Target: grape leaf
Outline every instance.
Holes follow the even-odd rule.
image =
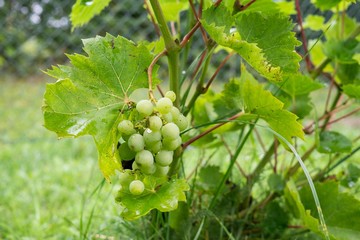
[[[111,0],[77,0],[75,4],[73,5],[70,17],[72,24],[72,30],[77,27],[81,26],[89,22],[94,16],[99,14],[104,8],[108,6]]]
[[[345,136],[337,132],[329,131],[325,131],[320,133],[320,141],[317,150],[322,153],[331,153],[346,152],[350,152],[352,147],[352,143],[350,139],[349,139]]]
[[[153,209],[158,209],[159,211],[166,212],[171,211],[177,209],[179,201],[186,201],[186,197],[183,191],[188,191],[189,187],[185,179],[174,179],[169,181],[165,181],[161,186],[148,193],[137,196],[130,194],[127,189],[120,190],[116,199],[124,208],[121,214],[122,217],[127,220],[134,220],[139,218],[147,214]],[[153,176],[148,176],[144,179],[145,187],[148,188],[150,183],[156,181]]]
[[[203,26],[206,30],[212,39],[220,45],[231,49],[235,51],[250,65],[263,76],[271,81],[276,82],[280,82],[282,77],[280,68],[269,64],[262,51],[255,43],[250,43],[241,39],[238,33],[236,32],[231,33],[230,30],[233,22],[233,18],[229,17],[227,22],[223,21],[218,22],[214,21],[222,18],[214,16],[230,16],[230,14],[226,8],[221,5],[216,8],[212,7],[203,12],[203,18],[201,22]],[[231,25],[228,24],[231,22]]]
[[[295,120],[299,117],[294,114],[282,108],[285,105],[268,91],[263,89],[261,85],[255,81],[245,80],[241,81],[233,80],[225,85],[222,95],[224,102],[229,105],[230,108],[241,110],[246,113],[243,117],[247,117],[250,115],[254,115],[265,120],[273,130],[277,132],[290,142],[292,142],[291,138],[295,136],[304,139],[304,134],[302,130],[302,125]]]
[[[44,100],[43,113],[46,128],[57,133],[58,137],[76,137],[84,135],[92,135],[98,150],[100,168],[105,178],[109,179],[116,169],[120,169],[119,158],[116,149],[118,140],[117,125],[121,118],[121,112],[126,106],[130,94],[137,88],[147,87],[147,69],[153,58],[149,51],[142,45],[137,46],[132,42],[122,37],[114,37],[108,34],[104,37],[98,37],[84,40],[84,49],[88,56],[76,54],[68,56],[71,61],[72,66],[59,66],[47,71],[49,75],[57,79],[55,83],[47,84]]]
[[[353,98],[360,99],[360,85],[352,84],[346,84],[348,85],[344,85],[343,88],[344,93],[348,95],[348,96]]]
[[[293,33],[291,32],[292,26],[287,16],[283,15],[276,7],[276,5],[270,1],[259,1],[264,4],[269,3],[271,7],[267,8],[261,7],[262,12],[256,3],[244,11],[237,14],[233,17],[227,17],[231,16],[229,10],[222,4],[216,7],[212,6],[203,12],[202,24],[209,34],[218,44],[236,51],[244,60],[263,76],[271,81],[276,82],[282,81],[283,73],[294,73],[298,71],[299,67],[298,62],[302,59],[294,51],[294,47],[299,45],[300,42],[296,40]],[[235,21],[236,31],[232,28]]]
[[[333,181],[329,181],[324,183],[318,183],[315,185],[325,219],[329,232],[335,239],[348,240],[357,239],[360,235],[360,201],[348,193],[340,191],[338,182]],[[299,191],[302,201],[306,209],[311,209],[311,216],[318,217],[316,207],[314,203],[310,189],[307,186]]]
[[[290,96],[295,97],[295,96],[307,94],[311,92],[319,89],[323,87],[323,85],[318,82],[313,81],[312,79],[305,75],[297,74],[290,74],[292,75],[288,75],[284,78],[284,82],[280,83],[279,86],[284,91],[290,95]]]
[[[317,219],[310,215],[310,210],[306,210],[304,206],[301,201],[300,196],[293,181],[288,181],[284,190],[284,197],[287,205],[290,211],[293,213],[295,217],[299,218],[307,228],[316,233],[322,234],[321,233],[319,227],[319,222]],[[313,199],[312,197],[312,201],[314,201]]]
[[[296,38],[294,31],[292,33],[293,25],[289,20],[288,16],[278,13],[265,14],[261,11],[257,12],[250,12],[244,11],[237,15],[235,20],[235,24],[242,38],[243,39],[250,43],[256,43],[258,47],[262,49],[264,55],[272,66],[276,66],[280,67],[283,73],[296,73],[299,69],[299,62],[302,58],[294,51],[295,47],[301,44]]]

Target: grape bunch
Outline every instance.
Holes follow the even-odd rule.
[[[142,100],[137,103],[134,111],[128,118],[121,121],[118,125],[118,130],[121,136],[119,141],[120,145],[118,149],[120,158],[122,160],[123,166],[131,164],[129,168],[134,171],[137,171],[144,175],[153,175],[157,177],[161,177],[167,175],[174,156],[174,151],[181,145],[182,141],[180,136],[180,132],[186,129],[188,125],[188,121],[184,115],[180,113],[179,109],[172,105],[177,97],[173,91],[167,91],[165,96],[157,100],[155,104],[148,100]],[[133,180],[128,187],[130,192],[135,195],[140,195],[144,190],[144,185],[142,181],[138,180]]]

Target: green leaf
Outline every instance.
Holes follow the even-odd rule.
[[[136,88],[148,87],[146,70],[153,58],[149,51],[142,45],[137,46],[132,42],[122,37],[114,37],[108,34],[104,37],[98,37],[84,40],[84,49],[88,56],[76,54],[68,56],[71,61],[71,66],[64,66],[54,67],[46,73],[59,80],[55,83],[48,84],[45,92],[43,109],[46,128],[57,133],[58,137],[76,137],[84,135],[89,135],[93,136],[98,151],[100,168],[106,179],[114,173],[115,169],[120,169],[119,158],[116,149],[119,137],[117,133],[117,125],[122,116],[121,111],[126,110],[129,96]]]
[[[128,188],[122,188],[117,195],[116,200],[124,208],[121,214],[122,217],[127,220],[134,220],[139,218],[147,214],[153,209],[157,209],[162,212],[166,212],[175,210],[178,206],[178,201],[186,201],[186,197],[183,191],[188,191],[189,187],[185,179],[175,179],[168,181],[165,179],[160,180],[152,176],[146,176],[143,180],[145,188],[149,190],[145,193],[138,196],[133,195],[129,192]],[[159,185],[159,180],[161,181]]]
[[[268,91],[263,89],[263,88],[258,82],[246,80],[243,81],[233,80],[226,84],[222,94],[224,102],[229,105],[230,108],[236,109],[245,113],[243,117],[248,118],[250,114],[257,116],[265,120],[273,130],[277,132],[290,142],[292,137],[299,137],[303,139],[304,135],[301,124],[296,121],[298,117],[292,113],[282,108],[285,105]]]
[[[321,206],[329,232],[335,239],[344,240],[350,240],[357,239],[360,235],[360,201],[346,192],[341,192],[339,189],[339,184],[334,181],[330,181],[323,183],[317,183],[316,186],[317,193],[319,197]],[[306,209],[311,209],[311,216],[317,217],[317,212],[310,189],[307,187],[300,190],[301,199]]]
[[[294,97],[300,95],[304,95],[316,90],[317,90],[323,87],[322,83],[316,82],[309,77],[305,75],[297,74],[290,74],[292,75],[287,75],[282,83],[278,84],[280,88],[291,96]]]
[[[341,134],[337,132],[329,131],[325,131],[321,133],[320,134],[320,141],[317,150],[322,153],[331,153],[346,152],[350,152],[352,147],[352,142],[348,138]]]
[[[219,44],[235,51],[250,65],[263,76],[270,81],[277,82],[282,81],[283,73],[294,73],[298,71],[301,58],[293,49],[300,44],[291,31],[293,27],[288,17],[280,12],[276,4],[269,0],[262,0],[253,4],[244,11],[239,13],[232,17],[229,10],[221,4],[217,7],[212,6],[203,12],[202,24],[212,38]],[[234,21],[237,31],[232,29]]]
[[[72,30],[77,27],[81,26],[89,22],[94,16],[99,14],[104,8],[108,6],[111,0],[76,0],[76,3],[73,5],[70,17],[72,24]]]
[[[203,12],[202,24],[212,39],[213,39],[220,45],[236,51],[244,60],[263,76],[270,80],[268,81],[278,82],[282,81],[282,71],[281,66],[272,65],[272,60],[267,58],[264,54],[273,52],[269,49],[266,53],[256,41],[251,42],[246,39],[241,39],[240,34],[232,29],[234,19],[227,8],[221,4],[220,6],[216,7],[212,6]],[[239,18],[237,21],[239,26],[243,23]],[[287,49],[287,46],[280,44],[281,48]],[[263,29],[254,29],[258,31],[263,31]],[[254,13],[253,17],[259,13]],[[265,25],[261,25],[261,27],[266,27]],[[282,50],[279,52],[288,52]],[[270,54],[270,57],[276,55]],[[280,62],[278,61],[272,59],[276,62]],[[283,58],[288,56],[282,56]],[[246,19],[245,17],[241,19]]]
[[[208,166],[201,168],[201,169],[199,173],[199,180],[197,183],[203,190],[207,191],[211,191],[215,192],[219,184],[223,178],[224,176],[224,174],[220,172],[220,168],[217,166]]]
[[[338,76],[336,77],[340,79],[341,83],[345,85],[355,83],[355,84],[359,84],[360,82],[360,65],[357,63],[353,63],[355,64],[337,64],[337,68],[336,75]]]
[[[269,186],[272,191],[277,192],[282,192],[284,190],[285,186],[285,182],[282,176],[278,174],[272,173],[274,174],[269,175],[268,179],[267,180]]]
[[[317,15],[308,15],[305,20],[303,24],[303,27],[306,28],[316,31],[325,30],[324,28],[325,18],[323,16]]]
[[[342,87],[345,94],[346,94],[350,97],[358,99],[360,99],[360,85],[351,84],[347,84]]]
[[[325,10],[329,10],[334,7],[342,1],[340,0],[313,0],[314,3],[316,7],[320,8],[320,10],[325,11]]]
[[[317,219],[310,215],[310,210],[306,210],[306,209],[301,201],[299,193],[296,188],[294,182],[290,181],[286,184],[286,188],[284,190],[284,196],[288,209],[292,212],[295,217],[300,219],[307,228],[316,233],[322,234],[321,233],[319,227],[319,222]],[[313,198],[311,198],[312,202],[314,202]]]
[[[236,16],[235,23],[236,26],[242,39],[250,43],[256,43],[257,46],[262,49],[265,57],[271,66],[276,66],[280,67],[283,73],[296,73],[299,68],[299,62],[302,58],[294,51],[295,47],[302,44],[296,39],[294,31],[292,33],[293,25],[289,19],[289,17],[278,12],[277,13],[265,14],[261,11],[257,12],[250,12],[244,11]]]

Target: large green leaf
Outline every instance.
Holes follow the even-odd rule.
[[[273,130],[277,132],[290,142],[292,137],[298,137],[303,138],[304,134],[302,130],[302,125],[295,120],[299,117],[283,108],[284,104],[270,93],[269,91],[263,89],[263,87],[258,83],[254,81],[246,80],[241,81],[233,80],[226,84],[222,95],[224,102],[231,108],[240,110],[246,113],[243,117],[248,118],[249,115],[253,115],[261,118],[265,120]]]
[[[149,51],[142,45],[137,46],[132,42],[122,37],[114,37],[109,34],[104,37],[98,37],[84,40],[84,49],[88,56],[76,54],[68,56],[71,61],[71,66],[63,66],[55,67],[47,72],[51,76],[59,80],[55,83],[47,85],[44,100],[43,112],[44,112],[45,127],[52,131],[56,132],[59,137],[76,137],[84,135],[90,135],[94,138],[98,151],[100,168],[106,178],[113,174],[116,169],[120,169],[119,158],[116,149],[118,140],[117,125],[121,118],[122,110],[126,110],[126,105],[129,101],[129,96],[136,88],[147,87],[147,69],[153,58]]]
[[[250,43],[256,43],[259,48],[261,48],[264,55],[271,65],[280,67],[283,73],[296,73],[299,69],[299,62],[302,58],[294,51],[295,47],[300,45],[300,42],[296,39],[294,31],[292,33],[293,25],[289,19],[289,17],[278,12],[274,13],[264,14],[261,10],[257,11],[247,12],[246,10],[236,16],[235,23],[236,26],[242,39]]]
[[[70,17],[72,23],[72,27],[73,29],[77,27],[81,26],[89,22],[93,17],[101,12],[104,8],[108,6],[111,0],[77,0],[75,4],[73,5],[72,10]]]
[[[322,209],[327,226],[330,233],[335,239],[342,240],[349,240],[358,239],[360,235],[360,201],[348,193],[339,191],[338,182],[332,181],[323,183],[317,183],[316,186],[317,193],[319,197]],[[311,216],[317,217],[317,210],[313,200],[311,192],[309,188],[303,188],[300,192],[301,199],[306,209],[311,209]]]
[[[188,191],[189,187],[185,179],[173,179],[169,181],[165,178],[158,178],[148,175],[150,176],[146,176],[141,180],[144,182],[146,191],[142,194],[137,196],[130,193],[128,187],[126,187],[134,178],[134,176],[127,178],[126,182],[121,183],[123,187],[121,189],[118,193],[116,200],[123,208],[121,216],[127,220],[134,220],[139,218],[149,213],[153,209],[158,209],[159,211],[166,212],[175,210],[178,206],[178,201],[186,201],[186,197],[184,191]]]
[[[212,6],[203,12],[202,24],[209,34],[218,44],[233,50],[237,52],[244,60],[263,76],[269,80],[275,82],[279,82],[283,80],[283,74],[296,73],[299,67],[300,56],[294,52],[294,48],[299,45],[300,41],[297,41],[292,30],[292,25],[287,16],[283,15],[273,2],[269,0],[261,0],[244,11],[239,13],[232,17],[228,9],[222,4],[216,7]],[[234,22],[237,30],[233,30]],[[267,3],[270,7],[263,8]]]

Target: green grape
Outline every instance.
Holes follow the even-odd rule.
[[[153,112],[153,105],[150,100],[142,100],[138,102],[136,106],[136,109],[141,115],[147,117],[145,116],[150,116]]]
[[[156,116],[152,116],[150,117],[149,118],[149,128],[153,131],[159,131],[161,128],[163,124],[162,125],[162,121],[160,117]]]
[[[160,131],[151,131],[150,129],[146,129],[143,134],[143,136],[146,148],[147,147],[149,147],[158,142],[161,141],[162,137]]]
[[[173,151],[162,150],[158,152],[155,157],[156,164],[160,165],[161,166],[168,166],[172,163],[173,159]]]
[[[128,145],[131,150],[135,152],[138,152],[144,149],[144,145],[145,145],[144,141],[143,136],[137,133],[136,133],[132,135],[131,135],[128,140]]]
[[[178,119],[181,114],[178,108],[174,107],[173,106],[170,112],[172,116],[172,118],[174,121]]]
[[[142,173],[149,175],[154,174],[154,173],[156,170],[155,164],[150,164],[152,165],[147,165],[141,166],[140,170],[141,170]]]
[[[163,142],[163,149],[172,151],[176,150],[179,146],[181,146],[182,141],[181,137],[179,137],[175,139],[164,139]]]
[[[129,185],[129,190],[131,194],[135,195],[139,195],[143,193],[145,189],[144,183],[142,181],[138,180],[136,180],[132,181]]]
[[[148,150],[155,154],[159,152],[162,148],[162,142],[160,141],[158,142],[157,142],[150,146],[147,146],[147,150]]]
[[[176,100],[176,96],[175,92],[171,91],[167,91],[165,94],[165,97],[168,98],[173,102]]]
[[[120,158],[121,160],[125,160],[125,161],[134,159],[135,155],[135,151],[134,153],[129,147],[127,142],[125,142],[121,144],[119,148],[119,152]]]
[[[161,166],[157,164],[155,165],[156,167],[156,169],[154,173],[154,176],[161,177],[166,176],[168,173],[170,168],[168,167],[170,166]]]
[[[179,137],[180,133],[179,127],[174,123],[167,123],[167,124],[163,126],[161,130],[161,135],[162,133],[163,138],[171,139],[175,139]]]
[[[119,177],[119,183],[122,185],[126,185],[133,180],[133,176],[127,172],[126,171],[124,172],[120,172]]]
[[[135,132],[134,126],[132,122],[128,120],[122,120],[118,125],[118,131],[123,134],[128,135],[134,134]]]
[[[134,161],[132,164],[132,170],[135,170],[140,169],[136,162]]]
[[[148,166],[153,165],[154,161],[154,159],[153,155],[150,151],[146,150],[143,150],[137,153],[136,152],[135,160],[136,164],[141,168],[144,166]]]
[[[179,128],[180,131],[185,131],[183,130],[187,129],[188,125],[188,121],[186,117],[184,115],[180,114],[179,116],[174,122]]]
[[[163,114],[162,116],[164,120],[168,123],[173,121],[173,117],[171,113],[166,113],[168,114]]]
[[[170,112],[172,107],[173,107],[172,101],[168,98],[161,98],[157,101],[156,105],[157,109],[161,114],[165,114]]]

